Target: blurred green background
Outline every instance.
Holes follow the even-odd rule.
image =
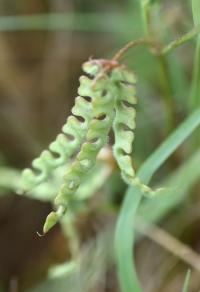
[[[115,167],[104,186],[88,204],[87,210],[76,217],[76,225],[84,251],[80,254],[87,263],[78,274],[69,271],[69,276],[57,276],[48,272],[50,267],[71,260],[71,254],[69,241],[59,226],[42,239],[36,235],[36,231],[40,231],[46,216],[52,208],[52,204],[18,196],[9,189],[18,177],[18,171],[30,164],[33,158],[49,145],[63,125],[77,95],[78,80],[82,73],[81,64],[90,57],[97,58],[109,58],[128,41],[145,36],[139,0],[109,1],[32,0],[22,1],[1,0],[0,5],[0,190],[0,291],[16,292],[21,291],[73,291],[118,292],[119,287],[113,262],[110,234],[113,227],[125,187]],[[138,111],[136,137],[134,148],[134,164],[137,169],[148,156],[177,126],[191,111],[190,96],[190,86],[193,69],[195,44],[194,40],[172,52],[162,59],[152,54],[143,46],[130,51],[124,59],[124,63],[134,70],[138,78]],[[150,239],[144,238],[137,244],[136,255],[139,275],[145,292],[164,291],[181,291],[188,265],[178,258]],[[180,240],[186,243],[197,253],[200,249],[199,226],[199,174],[190,184],[187,190],[187,199],[183,196],[156,219],[162,227]],[[155,38],[161,44],[166,44],[193,28],[192,10],[190,1],[154,1],[150,15],[150,36]],[[171,158],[154,179],[155,183],[173,174],[176,169],[186,161],[188,154],[198,149],[200,144],[185,143]],[[191,281],[191,291],[198,291],[200,287],[199,271],[194,268]],[[197,170],[188,167],[184,174],[184,180]],[[154,209],[152,205],[143,213],[148,213]]]

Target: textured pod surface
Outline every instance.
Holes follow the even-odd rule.
[[[121,170],[122,176],[127,183],[130,183],[135,174],[132,164],[132,160],[131,156],[132,150],[132,145],[134,137],[133,131],[136,127],[135,120],[136,112],[133,106],[135,105],[137,101],[135,95],[135,87],[136,79],[133,73],[127,70],[119,70],[118,68],[113,71],[113,79],[117,82],[117,86],[115,106],[115,117],[114,121],[113,126],[115,141],[113,148],[113,153],[116,160]]]
[[[68,205],[71,199],[73,199],[77,191],[84,179],[86,175],[95,165],[97,156],[102,147],[106,145],[108,139],[108,135],[112,126],[114,117],[115,95],[115,83],[111,83],[112,79],[107,74],[103,74],[100,79],[98,76],[99,72],[101,72],[102,68],[100,63],[98,71],[95,67],[94,83],[90,85],[89,89],[90,93],[92,110],[92,118],[88,125],[88,128],[85,142],[83,143],[79,152],[75,158],[73,162],[68,168],[64,176],[63,180],[63,184],[60,189],[55,199],[55,203],[58,208],[57,212],[63,207],[67,210]],[[91,68],[94,68],[93,62],[87,62],[84,66],[86,72],[90,74],[94,73]],[[52,222],[51,217],[47,217],[45,224],[44,232],[52,227]]]
[[[134,138],[135,120],[136,111],[134,107],[137,101],[135,94],[135,86],[136,80],[135,75],[124,66],[119,64],[114,60],[93,60],[86,62],[83,66],[83,70],[89,77],[83,76],[80,79],[80,85],[78,91],[79,96],[75,99],[75,104],[71,111],[73,115],[68,117],[66,124],[62,127],[62,133],[58,135],[55,141],[49,145],[49,149],[42,152],[39,158],[35,159],[32,163],[34,170],[26,169],[23,173],[24,190],[32,188],[47,179],[55,169],[64,164],[68,165],[63,177],[63,182],[55,198],[55,204],[58,211],[52,212],[48,215],[43,229],[44,233],[51,229],[65,213],[70,203],[76,196],[79,188],[84,182],[85,178],[95,165],[98,153],[108,142],[109,132],[113,128],[115,140],[113,148],[113,153],[121,171],[122,177],[127,184],[137,184],[143,192],[149,193],[153,191],[141,182],[139,178],[135,177],[135,172],[132,163],[132,146]],[[53,154],[56,153],[57,157]]]
[[[135,176],[135,171],[132,162],[132,148],[134,137],[134,130],[136,126],[135,118],[136,116],[136,111],[134,106],[137,102],[135,85],[136,81],[135,75],[130,71],[125,68],[120,67],[113,70],[112,77],[117,84],[116,98],[115,105],[115,117],[113,127],[115,142],[113,146],[113,153],[116,160],[121,171],[122,177],[127,184],[134,184],[138,186],[144,194],[152,196],[156,195],[156,191],[154,191],[149,187],[144,184],[139,178]]]
[[[64,181],[62,186],[55,200],[55,205],[63,205],[67,207],[68,202],[70,199],[76,192],[80,185],[83,181],[85,176],[92,168],[96,162],[96,158],[99,152],[102,148],[107,142],[109,132],[112,126],[114,115],[114,107],[115,99],[113,94],[112,85],[110,82],[110,78],[106,75],[95,82],[90,88],[92,101],[91,100],[92,110],[93,116],[88,126],[88,132],[87,130],[86,140],[83,144],[73,163],[69,167],[66,172],[64,176]],[[93,65],[87,62],[84,67],[86,67],[88,71],[91,75],[90,65],[93,69]],[[99,70],[96,70],[97,75],[98,74]]]

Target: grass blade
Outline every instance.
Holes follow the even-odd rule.
[[[188,269],[184,282],[182,292],[189,292],[189,283],[191,275],[191,271],[189,270]]]
[[[198,106],[200,106],[200,36],[198,36],[197,41],[195,56],[194,61],[193,78],[192,82],[191,95],[191,105],[192,109],[194,109]],[[192,10],[194,22],[195,26],[196,26],[200,25],[200,1],[198,0],[192,0]]]
[[[142,194],[139,189],[135,186],[130,186],[127,191],[122,205],[117,224],[116,228],[115,241],[116,262],[117,264],[118,274],[122,292],[137,292],[141,291],[141,289],[137,276],[134,263],[133,262],[133,245],[135,238],[133,230],[134,230],[134,220],[140,203],[142,198]],[[138,175],[144,183],[148,184],[153,175],[157,170],[167,159],[187,138],[200,124],[200,109],[198,109],[185,121],[176,129],[174,133],[170,135],[168,139],[152,154],[142,166],[138,172],[137,176]]]
[[[149,200],[144,200],[139,210],[139,215],[147,221],[150,222],[158,222],[162,218],[170,211],[184,200],[190,188],[199,180],[200,176],[200,167],[199,169],[200,161],[200,149],[195,153],[185,162],[161,184],[168,187],[172,189],[172,193],[170,190],[166,195],[156,197]],[[174,194],[173,187],[176,186],[176,195]],[[193,170],[196,169],[195,173]]]

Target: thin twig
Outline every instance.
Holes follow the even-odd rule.
[[[112,59],[113,60],[118,61],[126,54],[128,50],[135,47],[139,45],[147,45],[157,50],[158,50],[159,47],[157,42],[151,39],[144,38],[140,38],[142,39],[139,39],[131,41],[128,43],[122,48],[118,51]]]
[[[163,55],[168,53],[172,50],[184,44],[189,41],[200,33],[200,26],[197,26],[193,28],[193,29],[182,36],[178,38],[171,42],[167,45],[162,48],[161,49],[161,45],[156,41],[152,39],[144,38],[142,38],[131,41],[128,43],[116,53],[112,59],[112,60],[119,61],[127,52],[129,50],[140,45],[146,45],[154,49],[154,52],[159,53]]]
[[[200,26],[197,26],[195,27],[190,31],[177,39],[173,41],[167,45],[162,49],[162,54],[166,54],[170,52],[172,50],[178,47],[179,46],[180,46],[189,41],[200,33]]]
[[[194,251],[188,246],[177,239],[171,235],[167,232],[155,225],[148,223],[142,219],[140,217],[137,221],[137,222],[135,227],[137,231],[143,234],[173,254],[178,257],[198,271],[200,272],[200,255]]]

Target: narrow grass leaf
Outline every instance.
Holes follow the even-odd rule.
[[[197,42],[195,56],[194,61],[193,76],[191,92],[191,104],[192,110],[196,108],[198,106],[200,106],[200,34],[197,39]],[[193,19],[194,21],[195,26],[196,26],[200,25],[200,1],[198,0],[191,0],[192,6]]]
[[[172,189],[169,193],[161,195],[151,199],[143,201],[139,210],[139,215],[149,222],[157,222],[165,216],[166,214],[183,201],[188,194],[189,189],[199,180],[200,176],[200,167],[199,169],[200,161],[200,151],[197,151],[175,171],[165,180],[163,181],[162,185],[166,186]],[[172,190],[175,185],[176,187],[176,191]],[[196,170],[194,173],[194,169]]]
[[[136,274],[135,265],[133,261],[133,245],[135,238],[133,230],[135,222],[134,222],[138,209],[140,203],[142,198],[142,194],[139,189],[135,186],[130,186],[127,191],[125,195],[124,201],[122,205],[117,224],[116,228],[115,241],[115,246],[116,258],[118,274],[122,292],[138,292],[142,291]],[[148,184],[150,180],[154,174],[158,169],[167,159],[192,133],[200,124],[200,109],[198,109],[178,127],[155,152],[149,157],[139,170],[137,174],[144,183]]]
[[[192,271],[188,270],[184,281],[182,292],[189,292],[189,283],[191,276],[191,272]]]

